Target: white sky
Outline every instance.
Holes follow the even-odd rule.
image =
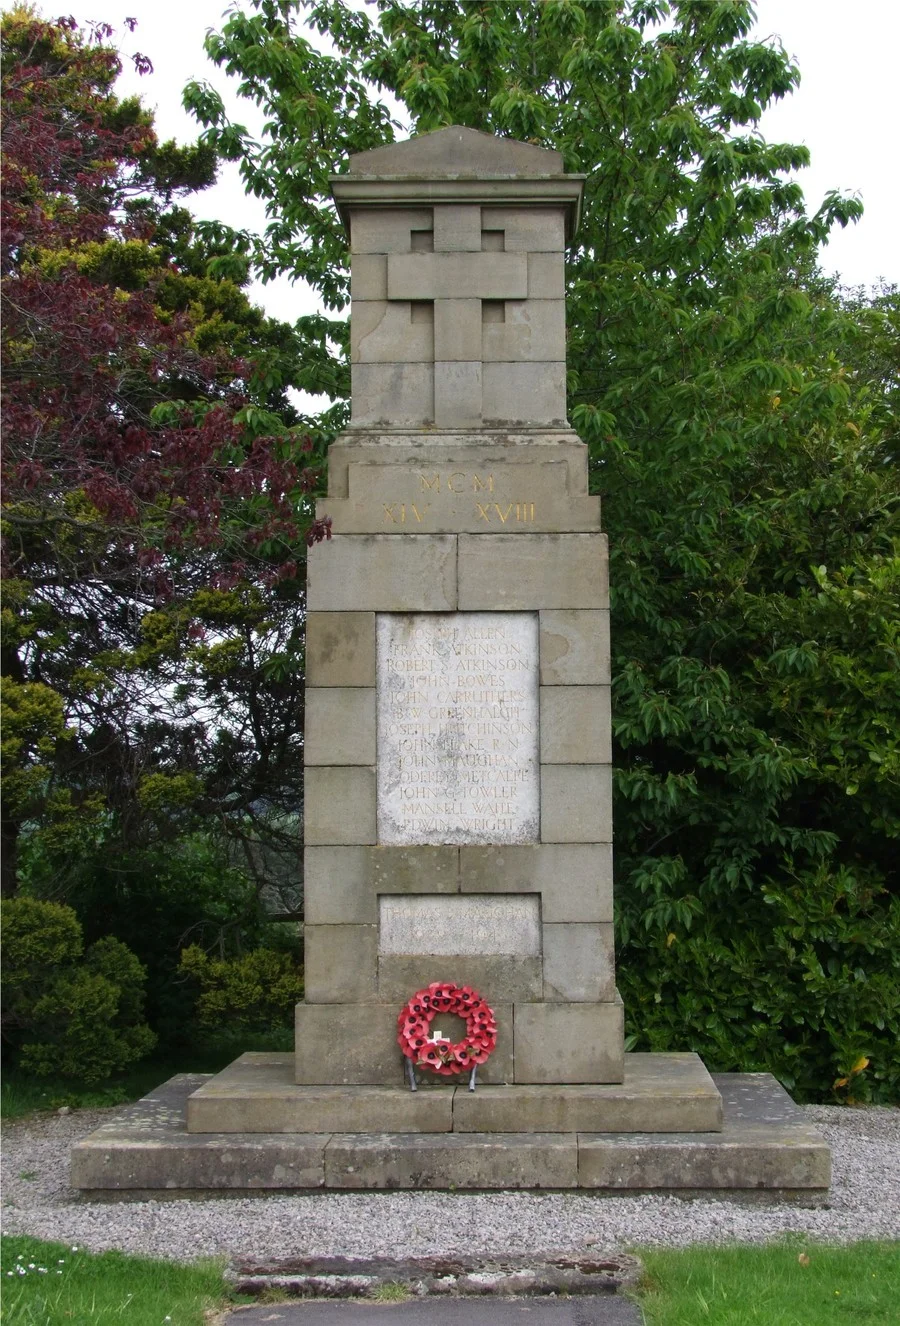
[[[860,193],[867,212],[860,223],[837,234],[822,253],[825,270],[840,272],[845,285],[872,284],[881,278],[900,283],[900,253],[895,238],[900,207],[900,172],[892,164],[896,131],[896,53],[900,46],[900,0],[773,0],[756,0],[758,37],[778,36],[801,69],[800,89],[766,113],[759,127],[767,139],[803,143],[811,150],[812,165],[800,175],[809,210],[814,210],[829,189]],[[190,78],[212,81],[224,95],[231,81],[207,61],[201,44],[207,28],[218,27],[227,6],[224,0],[77,0],[71,10],[63,1],[58,7],[81,20],[106,20],[116,28],[123,54],[139,49],[153,60],[154,74],[140,79],[128,67],[119,86],[123,92],[137,91],[154,110],[160,137],[196,138],[197,127],[181,108],[181,89]],[[196,215],[258,230],[265,223],[261,203],[243,194],[235,167],[224,167],[217,185],[192,199],[190,205]],[[313,306],[308,293],[286,279],[254,288],[251,295],[273,315],[290,321]],[[252,107],[226,95],[236,118],[253,128]],[[137,17],[139,27],[133,35],[124,30],[124,17]],[[37,0],[39,10],[48,14],[58,12],[44,0]]]

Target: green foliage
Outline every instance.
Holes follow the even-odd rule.
[[[61,698],[55,691],[41,682],[23,683],[8,676],[0,678],[0,758],[2,762],[2,799],[7,815],[24,817],[42,802],[51,761],[57,749],[57,743],[68,735]]]
[[[73,964],[83,953],[83,935],[75,913],[68,907],[23,897],[0,903],[3,928],[4,962],[3,981],[5,990],[12,996],[31,1002],[60,966]]]
[[[181,971],[199,984],[200,993],[197,1003],[197,1014],[200,1025],[206,1027],[228,1026],[259,1030],[291,1025],[295,1004],[303,998],[303,979],[293,953],[260,948],[234,959],[213,959],[199,945],[190,945],[181,954]]]
[[[82,929],[72,908],[24,897],[2,901],[3,943],[3,1031],[15,1047],[21,1068],[38,1076],[55,1075],[91,1083],[103,1080],[148,1054],[157,1038],[143,1020],[145,970],[132,952],[118,940],[108,935],[91,945],[82,958]]]
[[[647,1326],[692,1326],[701,1321],[712,1326],[840,1326],[848,1321],[888,1322],[894,1315],[900,1271],[900,1250],[896,1243],[860,1241],[844,1247],[828,1246],[796,1235],[786,1242],[758,1247],[739,1246],[698,1246],[682,1249],[639,1249],[645,1271],[637,1297]]]
[[[103,827],[84,841],[76,866],[64,874],[65,895],[81,921],[88,943],[112,931],[136,954],[147,971],[147,1018],[168,1052],[177,1052],[188,1045],[196,1032],[194,985],[186,982],[179,968],[181,949],[193,941],[229,957],[275,939],[281,928],[268,922],[260,902],[257,884],[246,869],[238,867],[216,835],[190,832],[171,842],[137,844],[126,850]],[[45,897],[60,889],[56,854],[45,852],[46,834],[26,838],[21,869],[25,889]],[[185,813],[172,795],[172,789],[164,782],[149,785],[161,799],[145,813],[168,821]],[[271,863],[259,862],[259,874],[272,875],[276,867]]]
[[[602,494],[612,582],[619,974],[633,1047],[701,1050],[713,1068],[768,1068],[799,1093],[891,1099],[900,1091],[900,984],[897,967],[898,710],[896,410],[900,337],[897,291],[844,294],[816,270],[817,246],[860,214],[860,203],[832,192],[810,212],[793,174],[809,160],[805,147],[764,141],[756,129],[764,108],[794,90],[800,73],[779,46],[751,40],[752,6],[694,0],[415,4],[382,0],[373,14],[330,0],[288,4],[251,0],[206,45],[263,113],[268,127],[259,141],[229,121],[215,93],[194,84],[185,94],[210,143],[239,163],[248,188],[268,204],[266,234],[239,240],[259,272],[301,274],[335,309],[347,300],[346,245],[326,179],[353,153],[391,139],[396,126],[377,91],[397,97],[418,133],[455,122],[560,150],[566,169],[586,174],[583,222],[567,257],[569,417],[589,447],[592,490]],[[334,338],[317,363],[318,380],[340,391],[346,342]],[[301,33],[304,20],[330,39],[329,55],[313,51]],[[325,436],[339,416],[333,411],[319,422]]]
[[[245,1300],[229,1293],[219,1261],[201,1261],[186,1266],[175,1261],[129,1256],[117,1251],[93,1254],[72,1243],[52,1243],[24,1236],[5,1236],[2,1241],[2,1268],[5,1317],[17,1326],[67,1326],[74,1321],[99,1326],[112,1326],[127,1319],[131,1326],[159,1326],[167,1320],[179,1326],[201,1326],[228,1306]]]

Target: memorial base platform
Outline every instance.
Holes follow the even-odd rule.
[[[259,1070],[269,1077],[270,1099],[264,1110],[257,1098],[255,1118],[270,1131],[191,1131],[209,1108],[226,1118],[221,1085],[228,1087],[235,1125],[252,1091],[238,1086],[254,1056],[245,1056],[222,1075],[177,1075],[72,1148],[71,1184],[90,1200],[260,1195],[315,1190],[362,1191],[424,1189],[463,1191],[525,1189],[581,1190],[609,1196],[645,1193],[810,1203],[826,1201],[831,1171],[830,1149],[776,1081],[767,1074],[712,1075],[723,1113],[721,1129],[658,1131],[671,1104],[661,1093],[657,1118],[635,1088],[641,1068],[620,1086],[582,1088],[482,1087],[470,1095],[464,1087],[430,1088],[414,1094],[401,1088],[305,1088],[272,1082],[290,1056],[263,1055]],[[410,1118],[408,1110],[447,1111],[460,1112],[456,1128],[427,1131],[385,1126]],[[369,1111],[366,1131],[344,1129],[340,1097],[357,1099]],[[626,1116],[630,1090],[638,1129],[603,1130]],[[490,1131],[483,1123],[492,1100],[497,1101]],[[304,1121],[305,1130],[283,1131],[293,1120]],[[633,1056],[642,1059],[690,1059],[694,1056]],[[709,1109],[708,1092],[701,1092],[698,1110]],[[561,1131],[567,1118],[579,1126]]]

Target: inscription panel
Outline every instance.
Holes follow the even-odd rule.
[[[331,515],[335,528],[344,533],[380,532],[394,534],[457,532],[531,532],[586,531],[598,528],[599,498],[586,495],[581,475],[564,458],[534,461],[518,460],[489,461],[477,466],[456,463],[431,465],[350,462],[347,468],[348,498],[330,496],[317,504],[318,515]]]
[[[386,844],[490,844],[538,842],[539,834],[538,618],[536,613],[379,614],[377,616],[377,790],[378,842]]]
[[[535,894],[497,896],[468,894],[456,895],[380,896],[379,901],[379,954],[453,956],[461,954],[472,955],[540,956],[541,952],[540,898]]]

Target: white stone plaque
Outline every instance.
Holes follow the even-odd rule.
[[[497,844],[537,842],[539,835],[538,620],[536,613],[379,614],[377,618],[377,782],[378,842],[385,844]]]
[[[380,896],[379,901],[379,950],[380,954],[423,955],[496,955],[539,956],[541,951],[540,903],[538,894],[502,895],[442,895]]]

